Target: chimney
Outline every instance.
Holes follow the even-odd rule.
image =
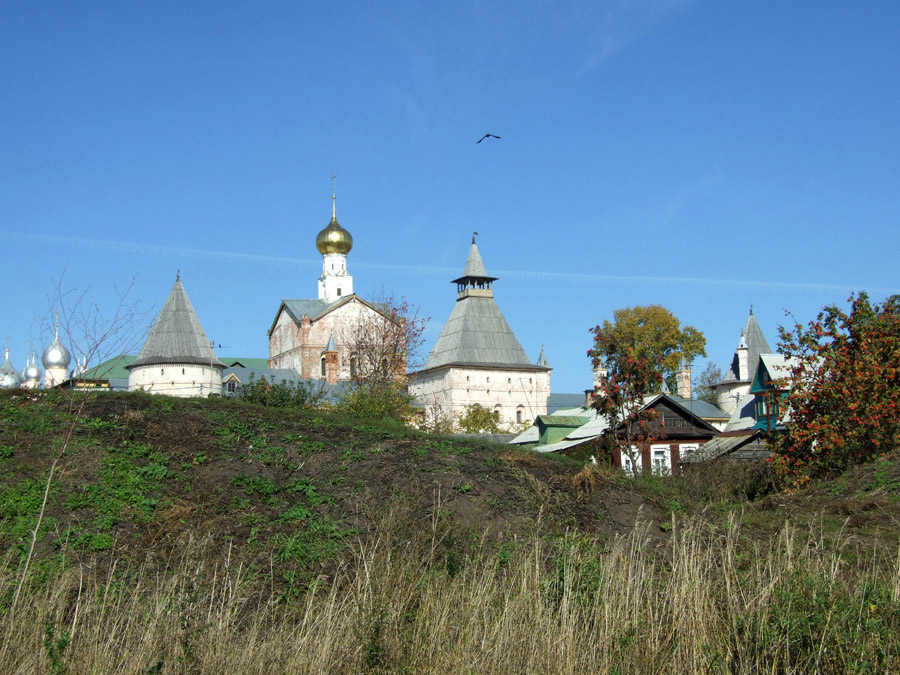
[[[738,376],[739,381],[745,381],[749,380],[749,351],[744,336],[742,336],[736,351],[738,358]]]
[[[600,387],[602,383],[606,380],[608,374],[608,370],[601,365],[596,365],[593,370],[593,385],[595,390]]]
[[[692,385],[691,381],[692,371],[691,365],[682,356],[678,368],[675,373],[676,378],[677,392],[678,396],[685,399],[692,399]]]
[[[585,408],[591,407],[596,397],[597,391],[606,380],[608,375],[608,370],[601,365],[596,365],[593,369],[592,373],[593,377],[593,388],[591,389],[585,390]]]

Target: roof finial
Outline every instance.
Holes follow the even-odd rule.
[[[179,282],[180,280],[180,268],[179,268],[176,273],[176,282]]]
[[[476,243],[475,237],[479,234],[477,231],[473,231],[472,241],[472,245]]]
[[[751,303],[750,308],[750,314],[752,317],[753,313],[753,306]]]
[[[55,329],[55,336],[58,340],[59,326],[59,313],[57,310],[56,314]]]
[[[336,175],[334,172],[332,176],[333,184],[333,193],[332,197],[333,205],[333,220],[336,220]]]

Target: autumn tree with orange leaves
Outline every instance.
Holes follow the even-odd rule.
[[[865,293],[849,297],[850,309],[848,314],[835,305],[827,306],[806,327],[796,322],[792,329],[781,328],[779,350],[792,362],[790,387],[786,402],[791,414],[785,430],[771,440],[775,454],[775,468],[788,485],[803,486],[811,477],[833,475],[850,466],[900,448],[900,296],[893,296],[880,304],[872,304]]]

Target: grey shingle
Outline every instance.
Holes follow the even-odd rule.
[[[741,340],[746,344],[748,351],[749,377],[746,381],[752,380],[761,354],[773,353],[759,325],[751,311],[745,326],[741,332]],[[738,355],[736,350],[731,363],[722,382],[733,382],[740,381]]]
[[[533,365],[513,333],[496,303],[492,297],[475,297],[469,296],[458,301],[453,310],[426,362],[424,370],[450,364],[490,364],[496,366],[508,365],[538,367]]]
[[[175,284],[157,318],[137,359],[126,367],[130,369],[138,366],[173,363],[200,364],[220,368],[226,367],[217,358],[211,346],[180,280],[176,280]]]
[[[488,277],[488,276],[477,246],[473,239],[467,258],[464,271],[464,276],[469,277]]]

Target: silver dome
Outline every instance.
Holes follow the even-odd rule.
[[[45,369],[58,368],[67,368],[71,362],[71,357],[69,352],[61,343],[57,335],[54,340],[44,351],[42,355],[42,362]]]
[[[25,382],[40,382],[43,372],[39,366],[34,362],[32,362],[24,368],[21,374],[22,377]]]
[[[7,349],[3,363],[0,366],[0,389],[14,389],[22,385],[22,380],[19,374],[12,366],[9,360],[9,350]]]

